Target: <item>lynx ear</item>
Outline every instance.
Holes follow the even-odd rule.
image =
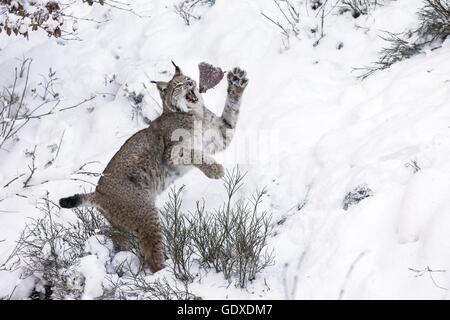
[[[158,90],[161,96],[162,97],[163,97],[165,93],[168,86],[168,82],[158,81],[152,81],[150,82],[156,84]]]
[[[175,76],[179,76],[182,75],[182,72],[180,68],[172,61],[171,61],[173,65],[175,68]]]

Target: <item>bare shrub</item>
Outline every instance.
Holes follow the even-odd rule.
[[[450,0],[424,0],[425,4],[423,8],[418,12],[420,25],[416,32],[424,43],[436,43],[434,42],[442,43],[450,34]]]
[[[270,234],[271,216],[265,212],[260,212],[259,207],[266,190],[257,191],[251,198],[235,200],[237,192],[242,186],[245,175],[237,168],[228,173],[224,179],[224,184],[227,196],[227,200],[219,207],[211,211],[206,210],[204,205],[198,201],[195,212],[187,214],[180,212],[181,205],[180,194],[183,188],[172,190],[170,198],[162,213],[164,230],[169,249],[169,256],[173,262],[174,266],[188,266],[187,270],[191,269],[190,265],[195,257],[204,268],[212,268],[217,272],[222,272],[225,279],[231,282],[235,279],[235,283],[242,288],[246,288],[248,281],[254,280],[257,273],[267,266],[273,263],[274,258],[273,253],[267,249],[267,238]],[[184,268],[179,269],[173,268],[174,274],[180,280],[187,276]],[[175,242],[177,246],[176,250],[170,249]],[[174,242],[175,237],[182,239]],[[191,271],[188,276],[192,277]],[[175,218],[178,222],[174,224]]]
[[[75,271],[74,267],[84,252],[84,244],[76,243],[68,238],[68,228],[59,222],[55,221],[55,217],[59,209],[46,198],[37,207],[45,214],[40,218],[33,219],[25,227],[18,241],[14,251],[20,262],[23,277],[35,277],[37,281],[35,292],[33,294],[33,298],[46,299],[54,298],[59,299],[66,297],[79,298],[82,292],[81,287],[84,281],[83,277]]]
[[[191,272],[192,258],[194,251],[194,249],[191,243],[192,233],[192,226],[186,216],[181,211],[182,202],[180,196],[184,186],[177,190],[173,187],[169,196],[169,201],[164,205],[162,219],[163,231],[166,241],[166,249],[172,261],[172,271],[176,278],[186,282],[191,282],[194,278]]]
[[[186,283],[183,283],[181,289],[176,282],[169,282],[166,278],[149,281],[142,272],[138,274],[126,277],[125,277],[119,281],[115,281],[110,278],[112,290],[105,294],[101,299],[109,299],[113,298],[117,299],[126,300],[132,299],[147,300],[200,300],[201,298],[193,294]]]
[[[174,9],[177,14],[183,19],[184,23],[189,27],[194,20],[199,20],[200,16],[198,14],[194,14],[197,7],[207,5],[207,6],[211,6],[215,4],[215,0],[183,0],[178,4],[174,5]]]
[[[380,5],[383,0],[308,0],[304,1],[282,0],[272,0],[279,13],[279,19],[272,17],[261,11],[261,15],[278,28],[283,36],[282,41],[285,50],[290,49],[290,42],[292,38],[300,39],[301,35],[305,35],[310,38],[316,38],[312,46],[317,46],[326,35],[325,30],[325,21],[328,16],[336,12],[340,14],[350,11],[355,18],[368,14],[371,10]]]
[[[423,169],[419,166],[419,165],[417,160],[412,160],[410,161],[406,163],[405,162],[405,167],[413,168],[412,169],[414,174],[415,173],[416,173]]]
[[[100,214],[96,213],[93,209],[75,209],[78,220],[74,223],[65,224],[58,221],[59,207],[48,199],[44,198],[38,204],[38,209],[43,213],[42,217],[36,218],[27,223],[19,238],[13,251],[0,268],[0,270],[14,270],[21,268],[23,278],[34,277],[36,281],[35,289],[31,295],[31,299],[77,299],[81,297],[84,287],[84,276],[77,269],[80,258],[86,255],[85,250],[86,241],[93,235],[100,235],[107,232],[110,228]]]
[[[424,267],[426,268],[419,269],[413,268],[408,268],[410,271],[414,273],[414,277],[418,278],[428,274],[429,277],[431,281],[435,287],[444,291],[450,290],[446,287],[438,283],[438,282],[435,278],[436,273],[437,274],[443,274],[447,272],[447,270],[443,269],[432,269],[428,266]]]
[[[58,79],[54,70],[50,68],[47,75],[41,75],[42,80],[34,86],[30,88],[31,67],[32,59],[27,58],[22,60],[19,66],[14,68],[14,74],[8,84],[0,92],[0,150],[4,147],[7,142],[18,139],[18,133],[30,122],[34,120],[36,121],[48,116],[52,115],[59,111],[62,111],[76,107],[95,98],[95,96],[85,100],[74,106],[58,109],[62,101],[62,97],[58,90]]]
[[[81,20],[99,23],[106,21],[98,21],[88,18],[80,18],[75,16],[70,13],[70,9],[76,2],[72,0],[44,0],[40,1],[30,0],[23,0],[19,1],[9,0],[0,0],[0,32],[9,36],[23,36],[28,38],[31,31],[43,30],[49,37],[60,38],[69,40],[78,39],[76,33],[78,29],[78,21]],[[85,3],[90,6],[96,5],[106,6],[115,9],[129,12],[139,17],[142,17],[132,7],[130,3],[124,2],[117,0],[83,0],[78,2]]]
[[[258,207],[266,190],[257,191],[250,199],[242,199],[234,202],[237,191],[241,188],[245,175],[241,173],[238,168],[231,172],[227,172],[224,182],[227,195],[227,200],[221,207],[209,213],[205,211],[205,205],[198,205],[191,221],[194,225],[193,238],[194,245],[200,256],[201,264],[214,268],[218,272],[223,272],[225,279],[230,280],[236,276],[238,285],[243,288],[247,286],[247,281],[252,281],[258,272],[273,262],[273,254],[266,249],[269,232],[271,217],[265,212],[260,213]]]
[[[382,5],[383,0],[342,0],[341,9],[341,13],[345,12],[350,11],[352,15],[355,19],[361,16],[362,15],[367,15],[370,11],[372,9],[378,6]]]
[[[388,69],[395,63],[409,58],[423,52],[426,48],[433,50],[439,48],[444,41],[450,36],[450,0],[424,0],[424,6],[418,11],[419,25],[417,29],[408,31],[400,34],[395,34],[388,32],[386,37],[381,37],[389,44],[381,50],[379,60],[375,62],[370,66],[356,69],[364,72],[358,77],[364,79],[371,75],[377,71]]]
[[[285,49],[289,49],[290,45],[290,41],[291,37],[299,38],[300,31],[298,25],[300,21],[300,9],[298,5],[294,4],[289,0],[273,0],[274,3],[283,17],[284,22],[277,21],[269,16],[263,12],[261,12],[261,15],[276,26],[280,31],[283,36],[283,45]]]
[[[347,211],[349,207],[357,204],[364,199],[373,196],[373,192],[367,185],[363,184],[356,187],[348,193],[347,194],[344,199],[343,204],[343,209]]]
[[[379,60],[375,62],[370,66],[362,68],[354,68],[357,70],[362,70],[363,74],[359,75],[359,79],[364,79],[376,72],[390,68],[394,63],[407,59],[422,52],[423,47],[424,47],[422,43],[411,42],[404,39],[406,38],[405,34],[395,34],[388,32],[385,33],[388,35],[380,37],[388,43],[388,45],[380,51],[379,56],[380,54]]]
[[[30,31],[43,30],[51,37],[57,38],[72,35],[76,28],[76,18],[65,13],[72,3],[67,1],[60,1],[56,0],[46,1],[32,1],[26,0],[21,2],[9,0],[0,0],[0,34],[3,30],[8,36],[15,35],[21,35],[28,38]],[[94,4],[93,0],[82,0],[90,5]],[[106,0],[100,0],[95,2],[103,5]],[[70,21],[72,30],[66,28]]]

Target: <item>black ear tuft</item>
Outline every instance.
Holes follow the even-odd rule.
[[[173,62],[175,61],[171,61],[173,65],[175,68],[175,75],[177,76],[182,74],[181,69]]]

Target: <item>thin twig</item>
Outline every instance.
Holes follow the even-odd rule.
[[[434,285],[438,288],[442,290],[448,291],[448,288],[442,286],[437,283],[433,276],[433,273],[444,273],[448,270],[432,270],[428,265],[427,267],[422,270],[421,270],[410,268],[408,269],[416,273],[415,277],[420,277],[424,275],[426,273],[428,273],[429,276]]]
[[[63,111],[75,108],[79,106],[96,98],[97,96],[98,95],[94,95],[89,98],[85,99],[79,103],[75,105],[69,107],[63,108],[57,111]]]
[[[28,167],[30,171],[30,173],[26,180],[23,183],[23,188],[25,188],[30,187],[29,183],[34,174],[37,169],[35,165],[35,160],[36,156],[35,154],[37,146],[35,144],[34,150],[30,153],[32,161],[31,166],[29,165]]]
[[[368,251],[364,251],[360,253],[350,266],[348,270],[345,278],[340,290],[338,299],[341,300],[342,300],[345,293],[346,287],[349,280],[357,264],[364,256],[367,252]]]
[[[14,178],[4,185],[3,188],[6,188],[12,183],[18,179],[25,175],[25,173],[23,173],[19,175]]]

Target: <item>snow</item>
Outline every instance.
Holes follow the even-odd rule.
[[[124,251],[119,251],[114,257],[111,263],[111,267],[115,270],[119,270],[125,274],[130,276],[138,274],[140,267],[140,262],[138,257],[134,254],[130,252]]]
[[[79,269],[85,278],[84,295],[83,293],[82,299],[91,299],[99,297],[103,294],[103,290],[102,285],[103,279],[106,274],[105,267],[98,263],[99,258],[94,255],[88,255],[90,256],[83,257],[80,262],[80,267]]]
[[[198,63],[204,61],[228,70],[238,65],[247,71],[249,80],[234,141],[228,150],[216,157],[230,170],[237,164],[248,172],[243,193],[250,194],[257,188],[267,187],[268,195],[265,200],[275,222],[284,219],[284,223],[276,225],[268,244],[275,252],[275,264],[263,270],[247,291],[228,285],[221,275],[211,272],[192,284],[191,290],[205,299],[339,299],[448,299],[447,291],[436,286],[427,272],[419,277],[412,269],[447,270],[450,266],[450,203],[447,196],[450,191],[450,77],[449,40],[440,48],[398,63],[362,81],[357,79],[353,68],[369,65],[383,46],[382,31],[401,32],[414,26],[417,21],[415,13],[421,5],[421,0],[394,0],[355,20],[349,14],[328,16],[325,21],[325,36],[316,47],[311,45],[318,39],[307,32],[317,21],[310,16],[301,30],[300,39],[291,38],[289,49],[284,48],[279,30],[261,15],[261,11],[272,17],[279,15],[271,0],[217,0],[215,5],[202,12],[202,18],[187,27],[166,0],[135,0],[134,5],[146,18],[139,18],[129,13],[97,6],[74,8],[76,13],[101,19],[105,14],[109,21],[99,25],[80,20],[77,27],[81,41],[50,40],[40,32],[29,33],[30,40],[0,35],[0,87],[9,86],[20,57],[32,57],[30,88],[36,85],[50,69],[56,70],[64,107],[72,106],[96,94],[96,98],[78,107],[30,122],[21,132],[19,140],[0,151],[0,241],[0,260],[8,255],[28,218],[41,215],[35,203],[48,192],[51,200],[92,189],[92,185],[71,177],[95,183],[98,177],[72,174],[86,162],[85,171],[101,172],[112,156],[129,136],[147,125],[138,117],[132,120],[132,107],[124,89],[144,94],[143,115],[154,120],[160,112],[159,95],[149,80],[167,80],[172,69],[171,59],[187,74],[198,80]],[[79,268],[86,280],[83,298],[94,299],[102,294],[108,263],[117,266],[128,259],[136,269],[135,257],[119,252],[112,258],[110,245],[103,245],[94,236],[88,243]],[[193,170],[175,184],[187,184],[182,198],[187,209],[194,207],[196,200],[204,198],[209,208],[224,201],[221,182],[207,179],[200,171]],[[13,298],[26,298],[32,285],[20,281],[18,272],[0,271],[0,297],[10,295],[16,285]],[[221,114],[226,94],[226,80],[203,95],[207,106],[217,114]],[[33,187],[21,188],[27,174],[5,189],[1,187],[18,175],[28,172],[29,159],[24,152],[37,145],[37,171],[31,180]],[[344,210],[341,205],[346,195],[360,184],[373,190],[373,195]],[[439,286],[450,287],[449,273],[430,273]],[[47,146],[58,143],[65,133],[55,162],[45,169],[45,164],[55,156]],[[414,172],[410,161],[416,161],[422,170]],[[168,197],[164,193],[157,203],[162,204]],[[299,211],[295,208],[305,200],[306,205]]]

